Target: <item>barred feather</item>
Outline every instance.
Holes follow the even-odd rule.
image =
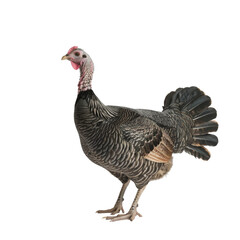
[[[208,122],[196,125],[193,128],[193,134],[196,135],[202,135],[206,134],[210,132],[214,132],[217,131],[218,127],[218,123],[215,121],[210,121]]]
[[[188,153],[196,157],[196,158],[200,158],[204,160],[209,160],[210,156],[210,154],[208,150],[202,146],[196,146],[190,145],[186,147],[185,150]]]
[[[211,146],[216,146],[218,142],[218,138],[214,135],[210,134],[206,134],[204,135],[194,135],[193,138],[193,143],[196,144]]]

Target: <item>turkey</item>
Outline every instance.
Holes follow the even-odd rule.
[[[70,48],[67,54],[61,60],[69,60],[75,70],[80,69],[80,79],[78,85],[78,95],[75,104],[74,118],[77,131],[79,135],[82,148],[85,154],[91,161],[107,170],[122,182],[122,187],[116,202],[113,208],[97,211],[97,213],[108,213],[112,215],[105,218],[108,220],[113,221],[128,219],[132,221],[137,215],[141,216],[137,210],[139,198],[147,185],[151,180],[159,179],[169,172],[172,166],[172,153],[180,153],[184,151],[198,158],[205,160],[210,159],[210,154],[205,146],[216,146],[218,142],[217,137],[209,132],[215,132],[218,128],[218,123],[213,121],[217,114],[215,109],[211,107],[211,99],[202,91],[196,87],[179,88],[175,91],[170,92],[165,99],[162,112],[115,106],[107,106],[102,103],[95,94],[92,89],[92,80],[94,69],[94,65],[92,60],[86,52],[75,46]],[[122,204],[125,191],[130,181],[134,182],[138,190],[134,200],[128,212],[124,214],[117,214],[121,211],[124,213]]]

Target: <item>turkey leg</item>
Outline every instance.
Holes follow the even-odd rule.
[[[121,210],[124,214],[124,210],[122,205],[123,199],[124,201],[123,197],[127,187],[128,187],[130,180],[127,181],[127,182],[123,184],[120,192],[116,202],[113,208],[105,210],[98,210],[97,213],[111,213],[111,215],[113,215],[119,213]]]
[[[119,214],[116,216],[110,216],[106,217],[105,216],[106,220],[114,221],[125,220],[127,219],[133,221],[137,214],[140,218],[141,217],[143,216],[137,212],[138,202],[141,195],[145,188],[144,186],[143,188],[142,188],[138,190],[134,200],[131,207],[128,212],[129,213],[123,214]]]

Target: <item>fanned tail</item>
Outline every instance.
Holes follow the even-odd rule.
[[[216,146],[218,143],[218,138],[214,135],[208,133],[212,132],[216,132],[218,128],[218,123],[212,120],[216,118],[217,114],[216,110],[214,108],[210,107],[211,103],[211,98],[203,93],[201,90],[196,87],[192,87],[188,88],[180,88],[173,92],[170,92],[166,97],[164,103],[164,109],[170,108],[177,105],[181,112],[186,112],[192,117],[194,124],[192,130],[193,138],[193,142],[185,147],[185,151],[190,154],[196,157],[207,161],[210,157],[210,152],[203,146]]]

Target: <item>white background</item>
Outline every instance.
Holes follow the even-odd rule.
[[[0,239],[45,239],[151,239],[240,239],[239,226],[240,203],[239,190],[240,175],[239,142],[239,125],[240,33],[240,13],[239,1],[170,1],[90,1],[23,1],[2,1],[0,8],[1,31],[0,58],[0,121]],[[109,223],[94,211],[112,207],[122,184],[106,171],[90,162],[83,154],[73,120],[74,102],[76,98],[79,72],[73,70],[69,62],[60,60],[74,44],[88,52],[94,61],[95,69],[93,88],[98,97],[106,104],[161,110],[165,95],[176,88],[196,85],[212,98],[213,105],[218,111],[217,121],[221,124],[218,132],[219,142],[218,147],[210,148],[212,156],[209,162],[205,162],[183,153],[174,156],[174,165],[168,176],[161,180],[150,183],[141,197],[138,210],[144,216],[135,220]],[[136,192],[135,185],[131,183],[126,193],[124,207],[127,212]]]

